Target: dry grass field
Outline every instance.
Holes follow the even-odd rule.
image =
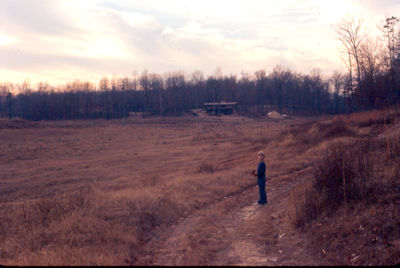
[[[309,212],[306,201],[313,182],[314,174],[332,144],[338,142],[350,144],[361,137],[385,135],[391,139],[384,147],[383,155],[391,145],[389,171],[397,172],[394,162],[397,156],[399,131],[398,117],[393,117],[386,123],[388,112],[372,112],[357,116],[320,119],[287,119],[279,121],[232,116],[208,117],[142,118],[136,117],[114,120],[90,120],[39,122],[0,119],[0,265],[91,265],[182,264],[186,265],[217,264],[334,264],[339,262],[332,255],[343,252],[342,248],[333,248],[330,256],[314,254],[318,249],[311,229],[334,214],[320,216]],[[270,204],[260,209],[254,205],[258,197],[256,182],[248,173],[257,166],[256,152],[260,150],[266,151],[267,175],[267,191]],[[253,247],[261,250],[258,255],[245,250]],[[400,253],[398,245],[389,250],[395,254]],[[361,213],[373,209],[369,205]],[[391,244],[400,241],[389,238]],[[300,245],[301,249],[288,251]],[[317,234],[324,235],[319,227]],[[381,167],[380,172],[390,172]],[[395,173],[391,178],[398,181]],[[267,251],[270,258],[264,258]],[[383,261],[390,262],[390,256]]]
[[[170,224],[194,210],[255,183],[247,174],[256,164],[253,156],[268,143],[268,139],[282,128],[281,123],[255,121],[250,119],[229,117],[205,119],[184,117],[180,118],[135,118],[107,121],[71,121],[31,123],[19,120],[3,120],[0,132],[0,213],[1,217],[0,234],[2,238],[0,244],[1,264],[33,265],[94,264],[123,264],[128,256],[139,254],[147,239],[146,235],[155,228]]]

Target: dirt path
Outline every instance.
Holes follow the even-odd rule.
[[[288,194],[292,188],[304,181],[308,178],[304,176],[278,181],[273,179],[267,182],[268,205],[261,206],[256,203],[258,196],[258,189],[256,185],[237,194],[202,209],[187,217],[182,219],[168,230],[161,231],[148,245],[148,255],[138,259],[134,264],[157,265],[239,265],[243,266],[254,265],[320,265],[324,264],[322,260],[310,254],[307,249],[308,241],[305,236],[289,227],[285,220]],[[262,237],[258,236],[260,230],[265,230]]]

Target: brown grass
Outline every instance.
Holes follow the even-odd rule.
[[[19,129],[32,128],[36,128],[41,127],[41,124],[37,122],[29,121],[20,118],[16,118],[10,119],[0,118],[0,129]]]
[[[213,173],[215,172],[215,168],[211,163],[207,162],[203,163],[198,167],[197,172],[200,173]]]
[[[373,111],[367,113],[342,116],[311,122],[307,120],[286,120],[279,122],[267,122],[262,119],[254,120],[242,117],[197,118],[129,118],[109,121],[91,120],[40,122],[40,127],[18,122],[3,122],[0,132],[0,264],[11,265],[118,265],[135,264],[135,260],[142,255],[151,256],[147,243],[157,233],[196,211],[254,186],[254,180],[249,175],[256,162],[256,152],[263,149],[266,154],[267,177],[283,183],[294,181],[296,176],[314,168],[314,180],[309,180],[288,194],[286,211],[288,223],[282,217],[282,223],[302,229],[311,239],[315,253],[335,264],[390,264],[398,262],[399,250],[399,180],[400,130],[397,117],[390,111]],[[226,241],[219,241],[223,234],[212,236],[217,230],[210,222],[199,223],[198,236],[187,237],[187,243],[202,250],[202,256],[186,255],[186,263],[209,264],[216,251],[226,246]],[[244,231],[259,237],[259,244],[273,244],[277,238],[268,237],[276,226],[263,225],[264,229],[258,227],[259,218],[251,220]]]
[[[400,233],[400,211],[399,207],[400,195],[399,187],[400,183],[400,131],[398,131],[398,117],[386,111],[376,111],[353,115],[347,118],[342,116],[341,120],[346,125],[346,129],[354,129],[355,137],[344,142],[333,142],[329,145],[324,157],[320,160],[314,170],[314,181],[299,187],[291,193],[291,197],[293,208],[290,213],[290,220],[294,227],[304,229],[314,242],[314,251],[336,265],[380,265],[397,264],[400,260],[400,245],[398,240]],[[359,134],[361,129],[367,127],[369,131]]]
[[[249,178],[249,170],[253,169],[256,161],[255,152],[265,148],[266,141],[277,135],[285,125],[240,117],[202,118],[180,118],[129,118],[109,121],[91,120],[40,122],[40,127],[32,126],[27,122],[7,121],[0,132],[0,263],[8,265],[122,265],[130,263],[143,253],[146,243],[156,230],[172,225],[180,218],[204,206],[245,189],[255,182]]]

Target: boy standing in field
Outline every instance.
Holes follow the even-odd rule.
[[[252,171],[252,175],[256,177],[257,177],[258,186],[259,188],[259,192],[260,198],[257,203],[263,205],[267,203],[267,199],[265,187],[266,181],[266,175],[265,177],[266,170],[266,166],[264,162],[264,158],[265,158],[264,152],[260,151],[259,153],[258,151],[258,160],[260,161],[258,164],[257,171],[255,170]]]

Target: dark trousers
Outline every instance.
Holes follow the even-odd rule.
[[[267,199],[265,187],[266,182],[266,178],[258,178],[258,183],[260,199],[259,199],[258,203],[263,204],[267,203]]]

